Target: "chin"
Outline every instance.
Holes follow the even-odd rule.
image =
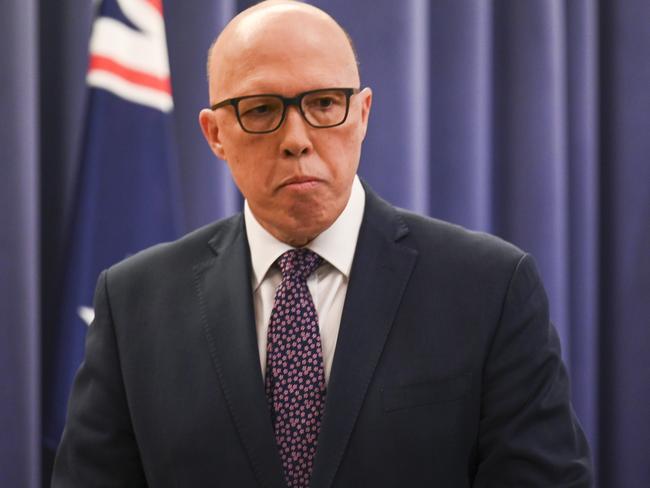
[[[324,219],[322,215],[304,215],[297,219],[295,215],[293,219],[293,225],[289,228],[285,229],[285,234],[286,238],[282,240],[295,247],[301,247],[307,244],[315,238],[332,224],[334,220]]]

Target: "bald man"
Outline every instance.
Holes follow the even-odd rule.
[[[252,487],[586,487],[590,485],[588,448],[569,401],[569,386],[555,330],[549,322],[546,297],[531,257],[499,239],[396,209],[375,195],[356,175],[372,102],[372,90],[361,86],[354,53],[346,33],[323,11],[299,2],[277,1],[261,3],[234,17],[209,51],[210,106],[198,115],[201,128],[214,154],[226,162],[246,201],[243,213],[200,229],[173,243],[156,246],[112,267],[100,275],[95,296],[96,317],[87,335],[85,360],[75,380],[63,439],[56,458],[53,486]]]

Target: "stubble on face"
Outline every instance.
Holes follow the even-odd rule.
[[[370,91],[352,97],[348,119],[342,126],[328,129],[314,129],[307,125],[295,109],[289,109],[283,125],[274,133],[262,135],[247,134],[239,127],[233,112],[222,110],[213,113],[221,151],[218,155],[227,161],[233,178],[260,224],[275,237],[296,247],[305,245],[333,223],[347,204],[359,160],[361,143],[364,138],[370,102]],[[282,1],[261,3],[239,15],[223,31],[211,51],[210,97],[212,103],[235,96],[258,93],[279,93],[289,97],[307,90],[327,87],[358,87],[359,81],[355,56],[344,32],[327,14],[306,4]]]

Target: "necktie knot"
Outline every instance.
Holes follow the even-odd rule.
[[[319,255],[308,249],[304,248],[288,250],[278,258],[278,263],[283,277],[296,276],[306,280],[321,263],[322,259]]]

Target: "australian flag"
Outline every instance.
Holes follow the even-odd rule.
[[[103,0],[99,7],[91,35],[87,81],[89,93],[81,164],[78,178],[74,218],[71,226],[61,305],[60,320],[48,325],[52,329],[45,334],[43,379],[44,389],[44,441],[46,454],[55,450],[64,425],[66,406],[73,377],[82,360],[86,330],[93,319],[92,299],[96,280],[101,270],[150,245],[176,238],[181,230],[177,170],[173,143],[171,114],[173,105],[162,5],[162,0]]]

